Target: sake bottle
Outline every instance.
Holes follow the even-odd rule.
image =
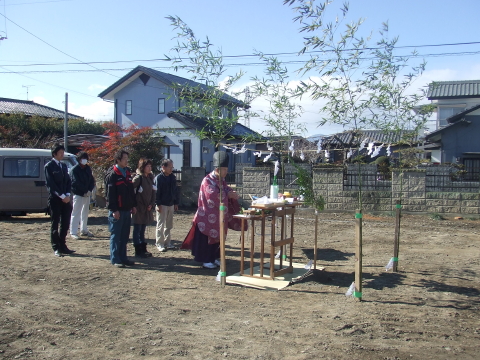
[[[278,189],[279,189],[277,184],[277,180],[276,176],[274,176],[273,183],[273,185],[271,185],[270,192],[270,199],[276,201],[278,197]]]

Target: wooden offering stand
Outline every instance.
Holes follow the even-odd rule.
[[[280,202],[269,204],[254,204],[250,206],[255,210],[247,210],[242,214],[233,216],[242,220],[241,243],[241,256],[240,275],[273,280],[277,276],[293,272],[292,259],[294,238],[293,234],[294,230],[294,221],[295,207],[303,203],[297,202],[289,203]],[[254,274],[255,240],[255,221],[261,221],[260,255],[259,274]],[[245,274],[244,268],[245,258],[245,239],[244,222],[250,220],[250,257],[249,261],[250,265],[249,273]],[[265,257],[266,219],[271,216],[271,224],[269,258],[269,262],[265,267]],[[275,248],[280,246],[280,253],[279,266],[275,264]],[[276,241],[276,225],[277,221],[281,221],[280,239]],[[284,264],[286,245],[289,245],[289,261],[288,266]],[[291,215],[290,222],[290,231],[287,235],[287,215]],[[254,215],[256,209],[260,210],[262,214]],[[269,274],[265,274],[265,269],[269,270]],[[272,212],[268,215],[266,211]]]

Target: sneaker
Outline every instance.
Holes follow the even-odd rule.
[[[218,268],[216,267],[218,266],[213,263],[203,263],[203,268],[206,268],[211,269]]]
[[[59,250],[55,250],[54,253],[55,256],[58,257],[63,257],[63,255]]]
[[[125,268],[125,265],[122,263],[117,263],[112,265],[116,266],[114,267],[121,268]]]
[[[126,260],[122,262],[123,265],[130,266],[134,266],[135,264],[135,262],[128,260]]]
[[[221,265],[221,263],[219,259],[216,259],[214,263],[216,266],[220,267]]]
[[[85,232],[81,232],[81,235],[84,236],[90,237],[94,237],[94,234],[89,231]]]
[[[166,252],[167,251],[165,247],[161,246],[157,246],[157,248],[159,251],[160,252]]]
[[[70,235],[71,237],[72,238],[76,240],[79,240],[81,238],[76,234],[72,234]]]

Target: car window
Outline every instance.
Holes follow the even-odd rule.
[[[38,178],[40,175],[40,158],[5,158],[3,166],[3,177],[16,178]]]

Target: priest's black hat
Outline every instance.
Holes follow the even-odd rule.
[[[229,159],[229,158],[228,154],[224,151],[218,151],[214,153],[213,158],[213,165],[215,168],[224,167],[228,167]]]

